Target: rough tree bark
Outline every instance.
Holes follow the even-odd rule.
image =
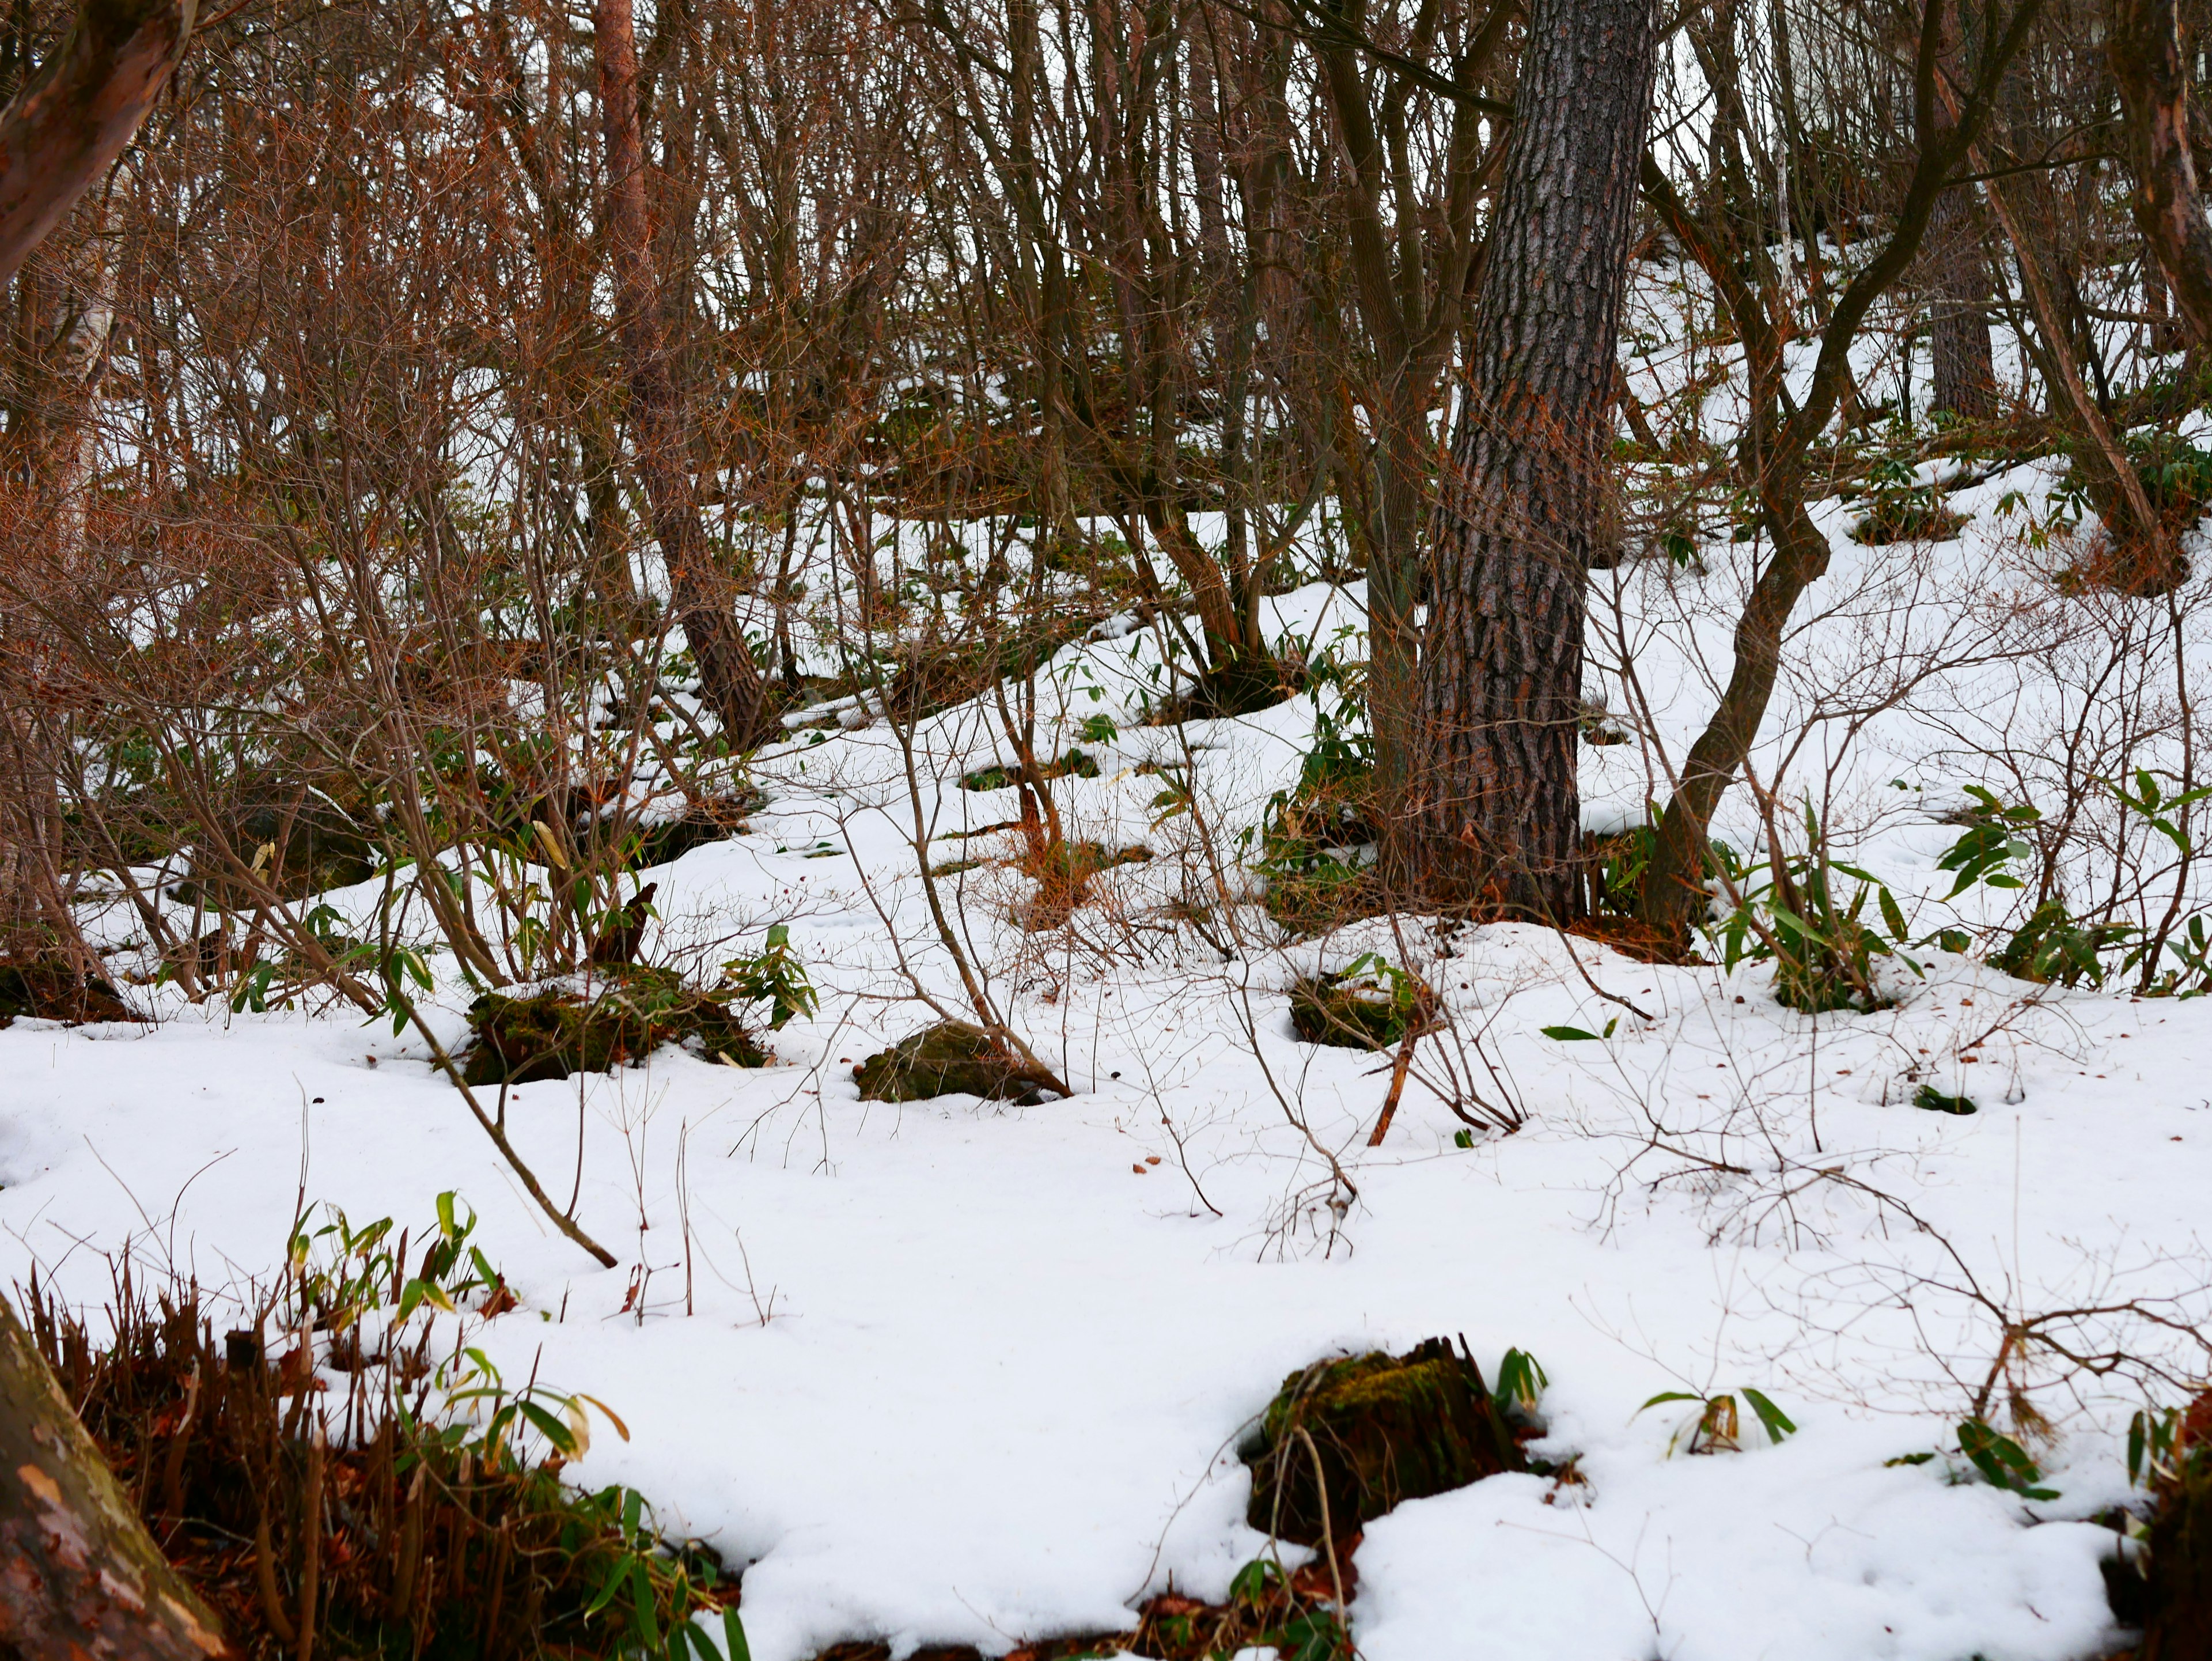
[[[699,494],[692,467],[690,413],[675,373],[660,285],[654,272],[645,164],[638,110],[638,69],[631,0],[594,0],[594,35],[605,162],[605,240],[613,283],[636,468],[669,575],[675,605],[705,691],[732,748],[746,748],[759,735],[765,715],[764,683],[722,597],[709,539],[701,521]]]
[[[2137,228],[2163,271],[2177,308],[2199,348],[2212,345],[2212,224],[2208,223],[2189,139],[2189,73],[2182,44],[2178,0],[2114,0],[2106,54],[2120,91],[2130,161],[2136,183],[2131,203]]]
[[[1931,336],[1934,380],[1931,411],[1987,420],[1996,414],[1996,394],[1988,309],[1992,295],[1973,200],[1972,185],[1948,188],[1936,199],[1927,235],[1934,278]],[[1938,70],[1954,83],[1963,84],[1962,42],[1955,0],[1948,0],[1942,9]],[[1942,146],[1956,126],[1956,106],[1940,98],[1931,108],[1936,130],[1921,142]]]
[[[1484,179],[1503,154],[1484,149],[1483,127],[1507,118],[1508,107],[1467,91],[1454,101],[1444,183],[1431,235],[1415,228],[1431,218],[1429,208],[1401,197],[1392,222],[1385,222],[1384,202],[1395,191],[1392,161],[1407,154],[1406,84],[1379,74],[1374,93],[1360,67],[1362,12],[1351,0],[1327,0],[1320,13],[1328,24],[1313,40],[1323,92],[1350,167],[1343,182],[1352,296],[1375,357],[1376,429],[1362,533],[1367,551],[1369,647],[1368,703],[1376,753],[1376,793],[1384,815],[1395,817],[1413,772],[1422,522],[1437,446],[1430,427],[1435,392],[1459,335],[1469,274],[1481,244],[1476,215]],[[1515,8],[1500,0],[1450,66],[1452,83],[1469,90],[1482,78],[1503,43]],[[1410,50],[1411,59],[1424,65],[1434,52],[1435,8],[1429,8]]]
[[[4,1297],[0,1299],[0,1652],[26,1661],[200,1661],[230,1652],[213,1615],[170,1569]]]
[[[1480,295],[1468,334],[1467,383],[1431,545],[1433,601],[1419,666],[1413,740],[1418,760],[1389,874],[1428,904],[1482,904],[1553,921],[1570,915],[1580,834],[1577,764],[1586,565],[1602,509],[1619,322],[1656,58],[1656,26],[1651,0],[1534,0]]]

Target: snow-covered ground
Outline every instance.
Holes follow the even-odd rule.
[[[603,1398],[631,1433],[599,1436],[576,1477],[629,1483],[744,1570],[743,1612],[757,1661],[797,1661],[841,1639],[973,1643],[990,1653],[1055,1632],[1128,1627],[1141,1597],[1168,1586],[1212,1597],[1261,1548],[1232,1444],[1286,1373],[1322,1354],[1462,1334],[1486,1369],[1519,1346],[1547,1372],[1548,1452],[1583,1480],[1509,1476],[1402,1506],[1366,1534],[1351,1625],[1368,1661],[2078,1658],[2113,1639],[2098,1566],[2116,1537],[2088,1518],[2127,1497],[2120,1439],[2144,1391],[2133,1373],[2069,1373],[2008,1328],[2194,1374],[2211,1269],[2200,1222],[2212,1165],[2212,1005],[2035,988],[1931,948],[1884,1012],[1806,1018],[1773,1002],[1766,969],[1653,968],[1528,927],[1370,922],[1327,942],[1267,945],[1256,911],[1232,953],[1164,919],[1169,901],[1198,901],[1311,740],[1309,698],[1234,721],[1139,726],[1158,647],[1145,631],[1070,648],[1041,680],[1049,717],[1113,719],[1117,736],[1085,739],[1101,775],[1055,784],[1071,834],[1154,854],[1105,876],[1071,928],[1026,935],[1013,919],[1027,881],[988,862],[940,881],[994,997],[1078,1093],[1030,1108],[954,1098],[898,1107],[859,1102],[851,1064],[933,1019],[911,994],[957,986],[923,903],[915,843],[939,865],[1006,849],[951,833],[1009,818],[1012,796],[954,785],[995,751],[988,710],[964,705],[921,727],[916,793],[887,727],[803,733],[757,766],[773,800],[750,831],[664,867],[649,958],[710,964],[784,919],[824,999],[774,1037],[777,1065],[748,1073],[665,1050],[636,1069],[517,1089],[507,1108],[525,1158],[623,1262],[604,1272],[545,1226],[418,1043],[344,1009],[236,1016],[167,999],[155,1027],[0,1031],[0,1275],[41,1272],[96,1306],[118,1249],[232,1288],[278,1264],[299,1198],[421,1226],[448,1189],[482,1214],[477,1237],[523,1301],[476,1337],[504,1371]],[[1990,478],[1953,502],[1974,516],[1962,542],[1864,549],[1833,502],[1837,567],[1809,601],[1756,765],[1789,801],[1805,793],[1926,929],[1999,920],[1983,890],[1947,906],[1942,812],[1970,782],[2031,796],[2061,764],[2051,745],[2133,694],[2078,669],[2111,630],[2064,609],[2000,498],[2023,490],[2039,512],[2048,466]],[[1585,751],[1591,823],[1629,822],[1710,707],[1749,551],[1720,536],[1697,571],[1643,560],[1596,578],[1590,691],[1639,741]],[[1291,975],[1373,946],[1426,975],[1455,1013],[1380,1149],[1365,1146],[1388,1080],[1370,1056],[1297,1043],[1284,995]],[[2058,1499],[2029,1500],[1972,1477],[1955,1433],[1994,1369],[1998,1421],[2015,1386],[2052,1431],[2033,1446]],[[1650,1396],[1759,1389],[1800,1427],[1784,1443],[1702,1457],[1680,1448],[1693,1409]],[[1277,600],[1272,630],[1324,644],[1358,618],[1358,592],[1311,587]],[[1466,1137],[1437,1086],[1447,1058],[1519,1129]],[[1190,764],[1199,811],[1160,819],[1161,765]],[[1959,1117],[1910,1105],[1928,1082],[1980,1108]],[[2173,647],[2188,677],[2205,644],[2191,622]],[[466,994],[452,985],[438,1019],[456,1039]],[[1749,847],[1758,819],[1735,806],[1722,828]],[[1633,642],[1635,687],[1605,643]]]

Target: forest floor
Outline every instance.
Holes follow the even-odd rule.
[[[1006,788],[963,788],[962,776],[1013,759],[988,697],[930,717],[911,736],[833,709],[753,764],[769,800],[744,831],[635,877],[660,885],[642,957],[703,974],[781,921],[823,998],[770,1036],[773,1065],[738,1069],[666,1047],[632,1067],[514,1088],[502,1104],[520,1153],[620,1262],[604,1271],[547,1226],[415,1035],[338,1006],[247,1013],[130,987],[151,1023],[69,1028],[21,1019],[0,1036],[0,1281],[31,1275],[96,1309],[118,1253],[245,1300],[278,1270],[302,1212],[428,1226],[441,1193],[459,1193],[518,1305],[494,1318],[440,1317],[441,1346],[477,1345],[507,1377],[590,1394],[619,1414],[570,1474],[642,1490],[672,1535],[702,1539],[743,1571],[743,1615],[755,1661],[799,1661],[848,1640],[1006,1650],[1060,1633],[1127,1630],[1157,1592],[1216,1599],[1268,1542],[1244,1521],[1249,1480],[1234,1447],[1285,1376],[1319,1357],[1461,1336],[1488,1374],[1516,1347],[1544,1368],[1542,1453],[1571,1475],[1509,1475],[1401,1506],[1364,1531],[1349,1626],[1367,1661],[2075,1661],[2119,1642],[2100,1569],[2130,1488],[2124,1441],[2153,1369],[2193,1377],[2212,1277],[2212,1003],[2016,981],[1978,956],[2026,904],[1940,870],[1971,784],[2056,809],[2075,737],[2102,718],[2096,655],[2166,639],[2185,686],[2206,666],[2203,621],[2153,600],[2081,602],[2052,579],[2068,556],[2034,519],[2060,471],[2051,460],[1939,473],[1963,537],[1871,547],[1847,534],[1863,504],[1821,503],[1838,553],[1799,624],[1755,764],[1793,827],[1808,798],[1839,850],[1895,892],[1917,938],[1955,924],[1978,944],[1881,965],[1885,1008],[1805,1015],[1776,1001],[1771,964],[1653,965],[1534,928],[1396,917],[1297,940],[1267,922],[1237,865],[1334,708],[1329,685],[1242,719],[1148,724],[1170,683],[1152,631],[1103,628],[1040,675],[1040,754],[1081,746],[1097,766],[1053,783],[1069,837],[1147,856],[1105,869],[1062,926],[1038,929]],[[1694,525],[1695,559],[1638,558],[1594,576],[1589,698],[1633,738],[1584,751],[1589,826],[1633,824],[1711,703],[1756,548]],[[897,1105],[859,1100],[854,1065],[933,1019],[915,990],[964,1006],[917,871],[921,840],[972,969],[1073,1095],[1026,1107],[955,1096]],[[1389,1080],[1389,1056],[1300,1043],[1288,1017],[1291,980],[1373,950],[1425,978],[1451,1014],[1379,1147],[1367,1146]],[[1270,635],[1357,658],[1360,590],[1316,585],[1271,600]],[[1961,1451],[1960,1425],[1978,1415],[2014,1433],[2040,1475],[1996,1487]],[[429,1019],[458,1045],[471,993],[444,964]],[[1696,1451],[1706,1397],[1741,1407],[1736,1448]],[[95,910],[91,924],[127,978],[132,919]],[[324,897],[366,934],[376,885]],[[1748,849],[1762,828],[1740,796],[1718,830]],[[1743,1391],[1761,1391],[1796,1429],[1773,1442]]]

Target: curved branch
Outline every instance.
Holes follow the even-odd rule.
[[[76,21],[62,46],[0,115],[0,283],[11,277],[32,251],[129,143],[180,58],[194,21],[198,0],[82,0]]]

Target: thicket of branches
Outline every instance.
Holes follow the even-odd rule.
[[[2190,242],[2156,217],[2199,140],[2195,14],[2162,59],[2159,5],[1718,0],[1619,23],[1643,43],[1613,71],[1531,47],[1588,33],[1589,6],[1209,0],[832,0],[489,5],[250,2],[207,18],[140,138],[13,280],[0,353],[4,925],[16,952],[85,954],[72,918],[88,886],[117,892],[188,991],[272,973],[380,1007],[398,942],[425,928],[490,986],[570,965],[621,897],[619,872],[743,819],[742,756],[792,709],[842,695],[908,717],[1036,666],[1085,627],[1133,610],[1181,654],[1186,713],[1258,709],[1304,684],[1298,647],[1265,636],[1261,599],[1313,577],[1369,579],[1371,818],[1394,892],[1565,921],[1594,893],[1575,806],[1584,569],[1663,556],[1686,510],[1720,499],[1764,561],[1735,626],[1735,666],[1705,733],[1668,772],[1634,913],[1662,940],[1695,922],[1711,875],[1706,830],[1771,699],[1792,606],[1828,563],[1807,502],[1866,484],[1882,456],[2067,450],[2107,530],[2090,587],[2171,595],[2188,575],[2171,502],[2153,500],[2124,435],[2198,401]],[[1626,233],[1587,277],[1600,299],[1631,258],[1681,271],[1711,374],[1650,407],[1615,368],[1609,323],[1539,313],[1557,228],[1513,217],[1547,194],[1594,202]],[[0,94],[55,50],[70,18],[58,0],[15,0],[0,48]],[[376,941],[339,930],[310,896],[380,872],[388,891]],[[1559,134],[1624,133],[1596,161],[1541,149],[1564,87],[1578,100]],[[1747,376],[1739,430],[1718,434],[1701,411],[1731,362]],[[1932,354],[1937,424],[1887,368]],[[1547,621],[1518,635],[1488,628],[1502,594]],[[2022,386],[1998,384],[1991,335],[2032,366]]]

